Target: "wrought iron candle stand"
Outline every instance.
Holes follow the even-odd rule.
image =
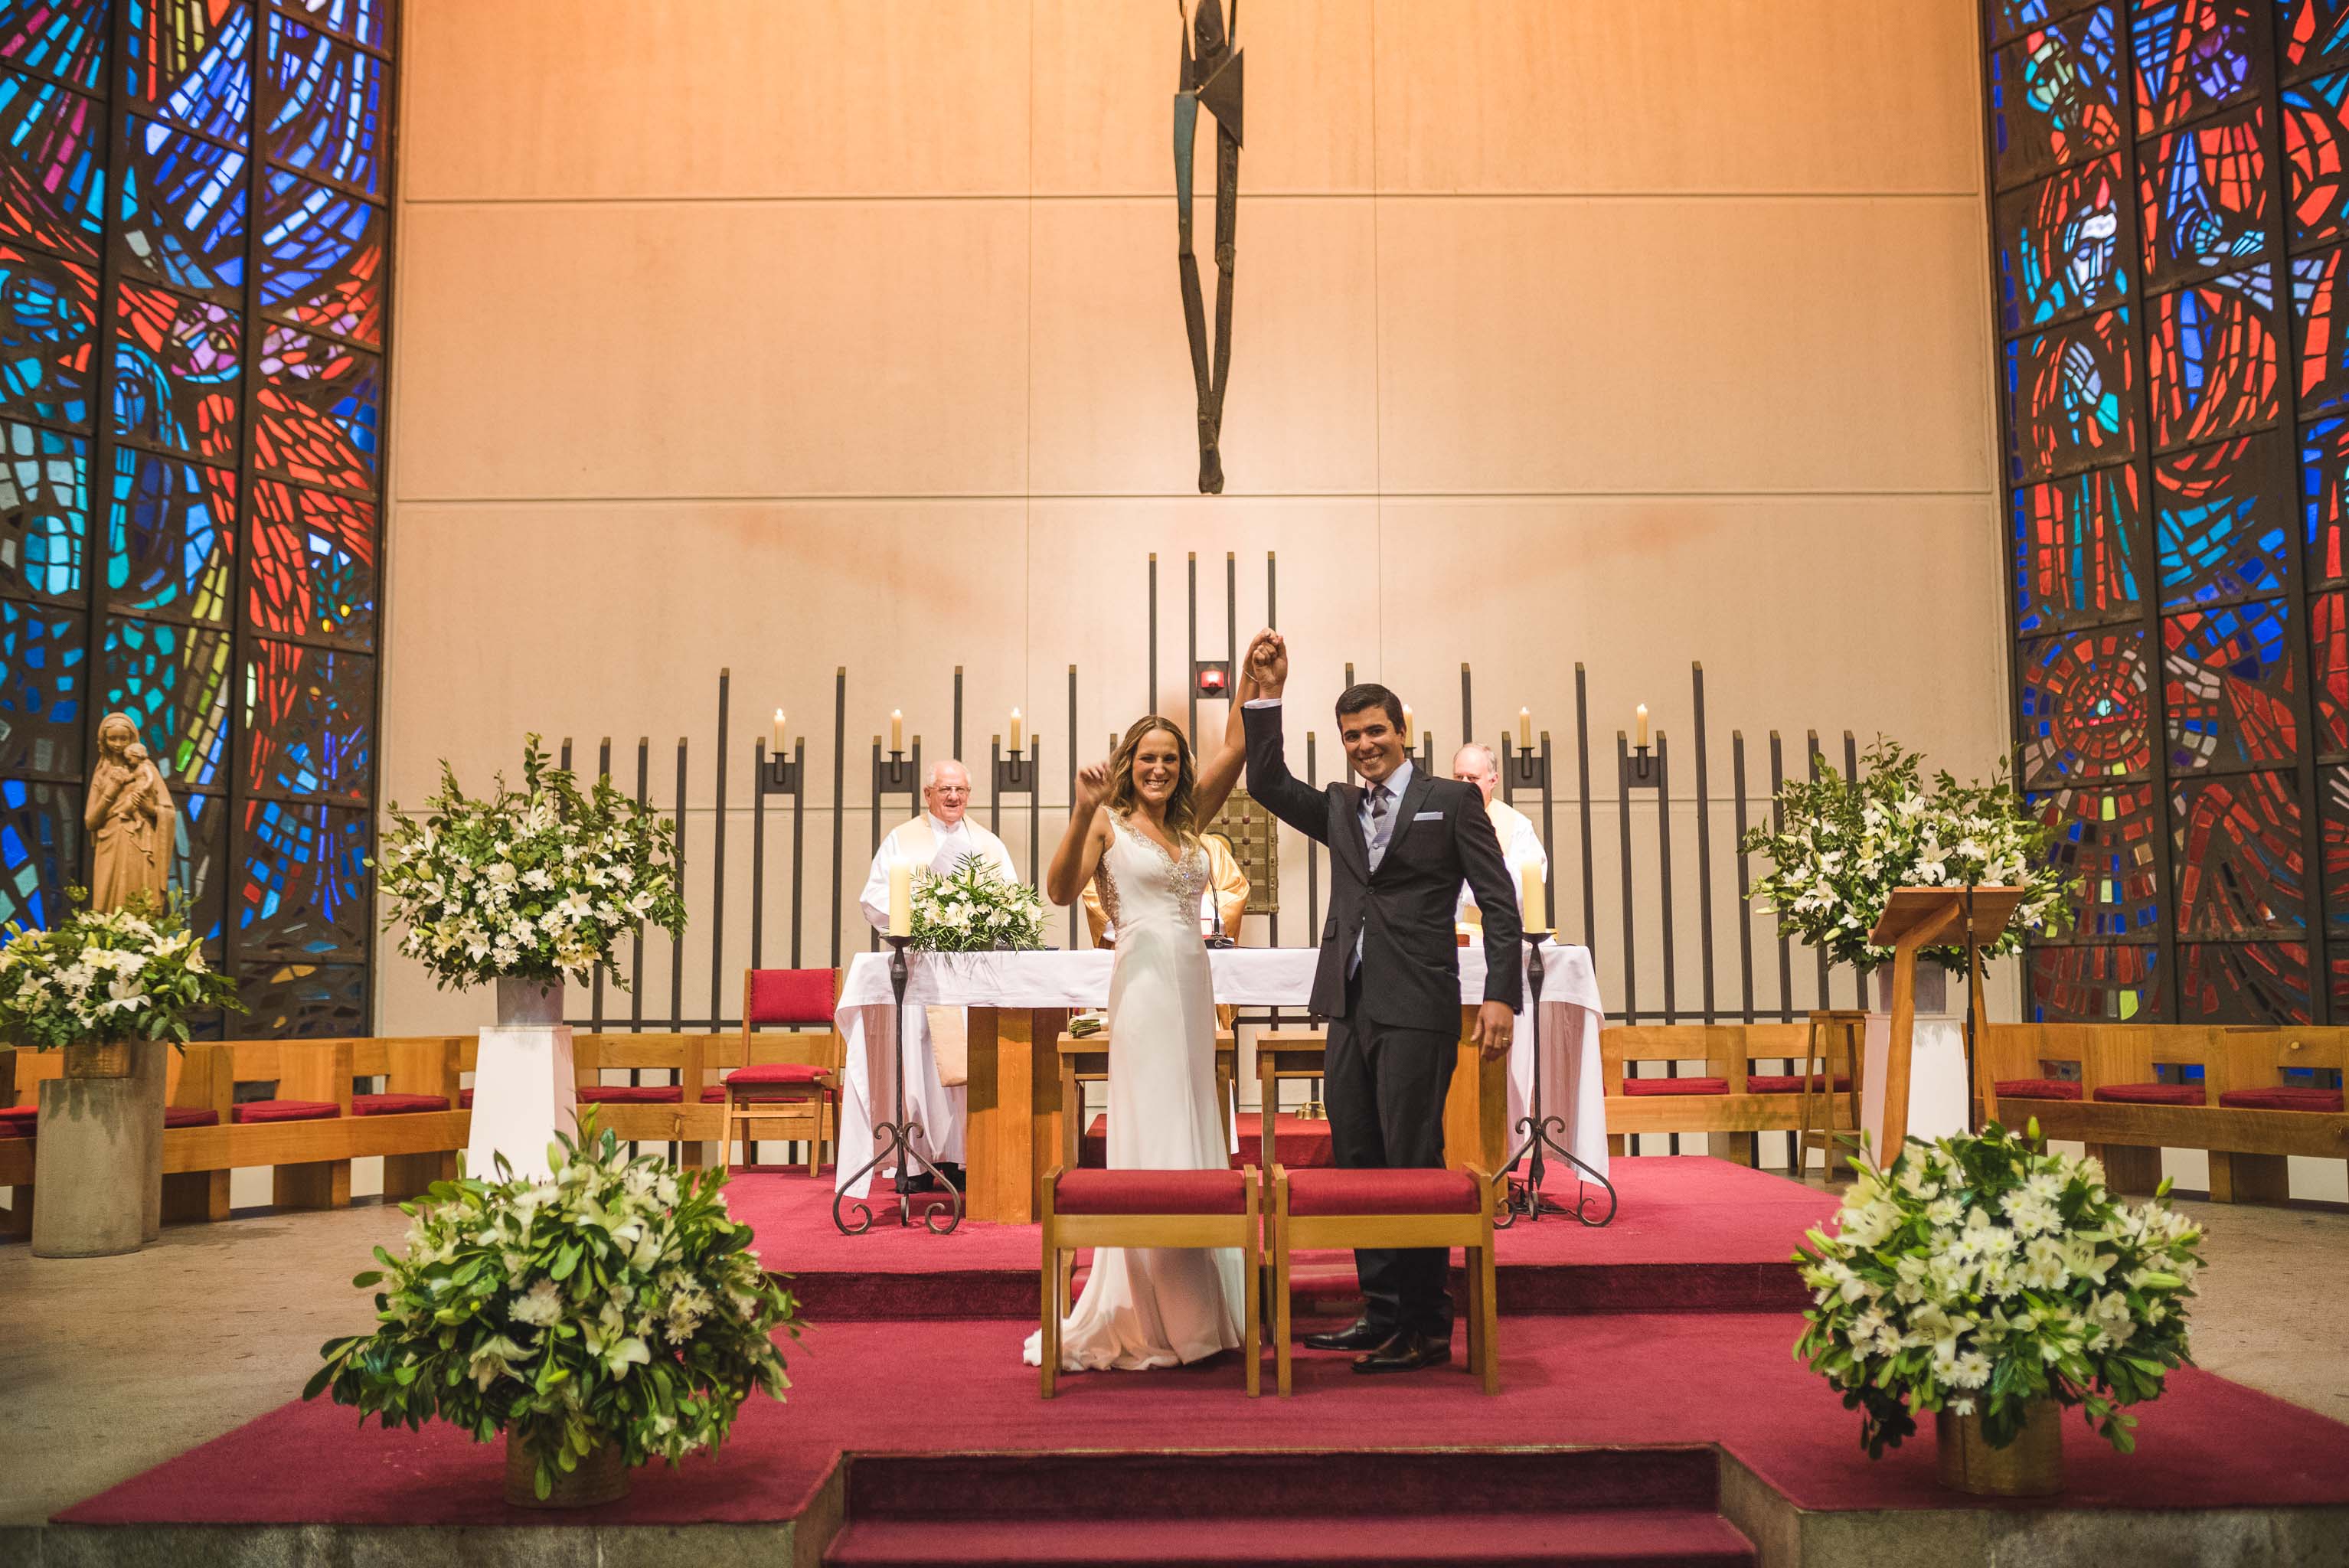
[[[926,1173],[947,1193],[944,1201],[925,1204],[921,1223],[933,1233],[948,1234],[960,1224],[965,1202],[961,1191],[915,1144],[905,1110],[903,1016],[908,977],[906,952],[911,937],[891,934],[885,937],[892,950],[888,967],[895,1006],[897,1065],[895,1075],[894,1119],[874,1125],[875,1155],[840,1183],[832,1205],[834,1226],[844,1234],[861,1234],[872,1228],[874,1218],[871,1204],[863,1200],[849,1201],[847,1191],[868,1173],[876,1173],[884,1161],[895,1155],[894,1183],[901,1227],[914,1224],[915,1191],[911,1165]],[[843,1217],[843,1205],[857,1215],[854,1222]]]
[[[1000,833],[1002,807],[1005,798],[1024,796],[1028,799],[1030,854],[1029,881],[1031,885],[1039,883],[1040,832],[1040,740],[1030,735],[1025,755],[1016,749],[1008,758],[1002,751],[1002,737],[992,737],[990,779],[989,830]]]
[[[1537,1222],[1545,1211],[1571,1214],[1587,1226],[1603,1227],[1616,1215],[1618,1197],[1607,1177],[1577,1156],[1558,1140],[1565,1131],[1564,1119],[1547,1113],[1544,1102],[1544,1080],[1540,1036],[1541,999],[1545,971],[1542,945],[1553,936],[1551,931],[1523,931],[1527,952],[1527,972],[1532,1038],[1532,1077],[1527,1115],[1516,1126],[1526,1138],[1502,1163],[1502,1172],[1513,1172],[1521,1159],[1529,1162],[1526,1180],[1507,1179],[1507,1195],[1495,1222],[1496,1228],[1507,1228],[1520,1216]],[[1547,1150],[1578,1169],[1578,1194],[1571,1207],[1550,1199],[1542,1191]],[[1595,1199],[1588,1190],[1593,1181],[1605,1192],[1605,1211],[1593,1218]]]
[[[751,968],[761,967],[763,951],[766,809],[769,796],[784,796],[791,800],[792,872],[791,905],[791,967],[799,968],[802,907],[805,753],[805,739],[795,740],[792,755],[768,753],[763,738],[755,745],[754,778],[751,920]]]
[[[923,810],[922,792],[921,736],[915,735],[909,758],[905,750],[893,747],[884,758],[881,738],[874,736],[872,752],[872,852],[877,856],[884,835],[882,824],[888,795],[902,795],[906,799],[908,817]],[[877,951],[880,940],[877,932],[871,944]]]

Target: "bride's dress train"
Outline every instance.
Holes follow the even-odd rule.
[[[1228,1170],[1228,1143],[1220,1119],[1215,1068],[1216,1021],[1209,965],[1197,916],[1208,869],[1204,851],[1195,848],[1181,862],[1113,814],[1112,841],[1098,867],[1099,889],[1117,938],[1109,1006],[1107,1166],[1112,1169]],[[1063,1370],[1143,1369],[1197,1360],[1241,1344],[1243,1264],[1236,1249],[1100,1249],[1093,1251],[1088,1280],[1062,1326]],[[1040,1363],[1040,1334],[1030,1335],[1022,1355],[1030,1366]]]

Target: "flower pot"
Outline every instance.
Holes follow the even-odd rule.
[[[1985,1440],[1982,1415],[1957,1416],[1944,1409],[1936,1416],[1938,1480],[1947,1488],[1978,1495],[2021,1497],[2049,1496],[2063,1488],[2062,1406],[2052,1399],[2040,1399],[2029,1408],[2023,1426],[2009,1447],[1995,1449]]]
[[[499,977],[495,985],[498,1026],[502,1027],[557,1026],[562,1023],[565,983],[561,975],[551,977],[506,975]]]
[[[71,1079],[111,1079],[130,1078],[132,1071],[131,1046],[129,1041],[108,1043],[83,1043],[65,1047],[62,1077]]]
[[[607,1442],[594,1447],[569,1473],[554,1469],[549,1496],[541,1500],[535,1492],[536,1454],[519,1433],[508,1433],[504,1493],[507,1503],[520,1507],[557,1509],[591,1507],[610,1503],[628,1495],[632,1475],[618,1444]]]
[[[1949,991],[1950,972],[1938,963],[1921,958],[1917,965],[1915,983],[1915,1010],[1920,1017],[1935,1017],[1950,1015]],[[1887,962],[1874,971],[1877,1010],[1889,1014],[1892,1009],[1893,965]]]

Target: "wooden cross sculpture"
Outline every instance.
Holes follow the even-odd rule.
[[[1242,137],[1242,57],[1233,42],[1237,27],[1237,0],[1227,31],[1218,0],[1199,0],[1189,34],[1182,37],[1182,66],[1174,108],[1174,150],[1179,241],[1178,261],[1189,346],[1196,391],[1201,493],[1220,494],[1225,485],[1218,446],[1229,358],[1234,277],[1237,166]],[[1196,119],[1203,102],[1216,122],[1216,251],[1218,284],[1212,367],[1199,273],[1193,247],[1193,165]]]

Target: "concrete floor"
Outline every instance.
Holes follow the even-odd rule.
[[[7,1527],[36,1524],[58,1510],[297,1397],[326,1339],[367,1329],[372,1317],[366,1295],[348,1284],[378,1243],[397,1248],[407,1221],[397,1208],[367,1202],[337,1213],[254,1213],[220,1225],[168,1228],[156,1246],[120,1259],[36,1260],[23,1244],[0,1245],[0,1562],[8,1559]],[[2194,1310],[2194,1348],[2200,1366],[2339,1419],[2349,1420],[2349,1344],[2339,1333],[2341,1302],[2349,1298],[2349,1212],[2184,1203],[2180,1207],[2209,1228],[2202,1295]]]

